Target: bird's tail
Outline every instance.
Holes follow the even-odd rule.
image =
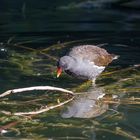
[[[119,55],[111,54],[113,59],[114,60],[118,59],[120,56]]]

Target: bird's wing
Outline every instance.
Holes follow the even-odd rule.
[[[90,45],[81,45],[83,46],[79,46],[72,48],[70,52],[69,53],[70,56],[79,58],[80,59],[86,59],[92,62],[94,62],[95,65],[100,66],[106,66],[112,61],[115,56],[114,54],[109,54],[105,49],[97,47],[98,46]]]

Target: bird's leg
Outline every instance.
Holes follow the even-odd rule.
[[[92,81],[92,86],[96,87],[94,86],[96,86],[95,80],[96,82],[96,78],[93,78]]]

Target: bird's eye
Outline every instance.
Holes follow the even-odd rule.
[[[60,64],[60,65],[64,70],[68,68],[68,64],[64,61],[63,60]]]

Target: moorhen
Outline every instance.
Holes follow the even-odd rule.
[[[118,55],[110,54],[104,49],[94,45],[79,45],[81,46],[76,46],[72,48],[70,52],[66,55],[60,58],[58,62],[57,71],[57,77],[59,77],[63,70],[64,71],[67,73],[67,74],[75,76],[79,78],[92,80],[93,82],[94,83],[96,79],[102,72],[108,64],[112,62],[113,60],[118,58]]]

